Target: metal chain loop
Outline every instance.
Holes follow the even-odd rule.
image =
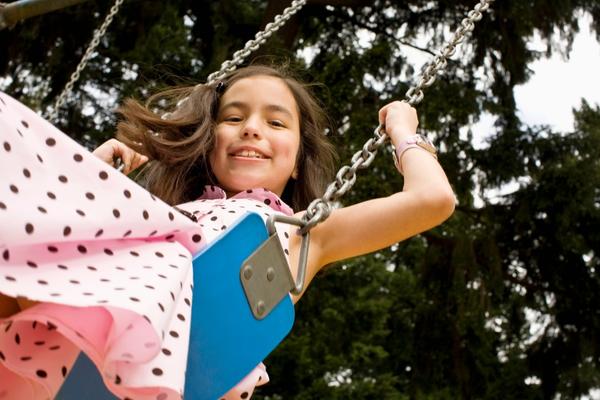
[[[65,103],[66,99],[72,91],[74,85],[78,80],[82,71],[86,67],[87,63],[92,57],[94,51],[99,44],[101,39],[105,34],[108,27],[112,22],[114,17],[117,13],[124,0],[116,0],[110,10],[101,26],[94,31],[93,38],[81,59],[75,71],[71,76],[69,81],[66,85],[63,90],[57,98],[54,104],[47,112],[45,118],[55,122],[58,116],[58,110]]]
[[[295,14],[306,4],[306,0],[294,0],[290,6],[286,8],[283,12],[275,17],[273,22],[268,23],[263,31],[260,31],[256,34],[254,39],[247,42],[243,49],[237,51],[233,54],[233,58],[222,63],[220,70],[210,74],[207,79],[207,85],[221,79],[226,75],[236,69],[250,54],[258,49],[271,36],[277,31]]]
[[[196,87],[213,84],[215,82],[224,78],[229,73],[233,72],[250,54],[258,49],[270,37],[276,32],[295,14],[306,4],[307,0],[293,0],[291,5],[284,9],[281,14],[275,16],[273,22],[268,23],[263,30],[255,34],[255,38],[246,42],[244,48],[235,52],[232,59],[223,62],[220,69],[210,74],[207,78],[207,82],[196,85]],[[187,100],[188,96],[178,101],[174,110],[180,109]],[[161,115],[161,119],[167,119],[172,115],[174,111],[170,112],[166,112]]]
[[[310,203],[303,218],[306,223],[301,232],[307,232],[315,226],[328,218],[332,210],[332,204],[336,201],[350,189],[356,180],[356,170],[367,168],[373,160],[379,148],[385,143],[388,138],[383,125],[380,124],[374,131],[374,137],[370,138],[361,149],[352,156],[352,166],[343,166],[336,175],[336,179],[328,186],[323,196]],[[461,22],[450,41],[445,45],[437,56],[426,66],[418,79],[418,83],[406,92],[405,97],[408,104],[414,106],[421,102],[424,96],[423,90],[434,83],[438,73],[446,67],[447,61],[455,52],[457,45],[463,42],[465,36],[473,30],[476,22],[482,19],[483,12],[487,11],[494,0],[481,0],[467,15]]]

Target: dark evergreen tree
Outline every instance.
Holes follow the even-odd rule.
[[[575,112],[576,125],[573,132],[553,132],[550,128],[525,126],[517,117],[513,89],[530,78],[529,63],[554,52],[567,55],[584,11],[592,15],[594,33],[600,36],[600,5],[597,0],[496,1],[465,46],[432,88],[427,90],[419,111],[422,130],[434,137],[443,150],[440,158],[459,199],[456,213],[445,225],[375,254],[343,262],[324,271],[297,306],[297,321],[293,333],[267,360],[272,382],[259,390],[255,398],[284,399],[555,399],[575,399],[600,386],[600,282],[598,277],[600,240],[600,108],[583,102]],[[440,47],[448,28],[454,29],[476,1],[309,0],[308,5],[259,51],[259,57],[275,56],[296,66],[307,80],[325,83],[316,89],[338,126],[331,135],[345,160],[362,146],[377,124],[376,110],[391,99],[401,99],[417,72],[405,49],[412,48],[427,54]],[[166,85],[202,80],[276,15],[288,2],[257,0],[170,0],[127,0],[61,113],[58,126],[90,147],[111,136],[115,126],[114,108],[127,95],[142,98]],[[112,2],[96,0],[30,19],[0,34],[0,87],[36,110],[49,106],[65,84]],[[385,151],[361,177],[345,203],[391,194],[403,184]],[[484,148],[475,148],[469,128],[486,111],[498,121]],[[486,191],[513,184],[515,191],[496,200],[485,197]],[[548,44],[545,52],[534,51],[527,45],[535,32]],[[416,44],[421,37],[428,38],[426,46]]]

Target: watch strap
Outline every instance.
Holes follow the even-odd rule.
[[[400,146],[396,147],[392,146],[394,163],[401,174],[403,174],[401,162],[401,159],[404,152],[412,148],[418,148],[426,151],[432,155],[433,157],[437,159],[437,152],[435,147],[429,140],[418,134],[416,134],[407,138],[398,145]]]

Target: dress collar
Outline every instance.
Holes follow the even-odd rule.
[[[286,204],[275,194],[268,190],[263,188],[258,188],[256,189],[249,189],[241,192],[229,198],[229,200],[242,199],[251,199],[259,201],[267,205],[274,210],[282,212],[287,215],[290,216],[294,214],[293,210]],[[227,195],[223,189],[217,186],[211,185],[205,186],[202,195],[198,198],[202,200],[227,199]]]

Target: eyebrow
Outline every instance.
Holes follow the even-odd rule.
[[[265,108],[267,111],[280,112],[287,115],[290,119],[294,119],[293,113],[285,107],[275,104],[268,104]],[[220,113],[229,108],[239,108],[243,110],[246,110],[250,108],[248,104],[244,102],[238,101],[234,101],[227,103],[222,107],[221,106]]]

